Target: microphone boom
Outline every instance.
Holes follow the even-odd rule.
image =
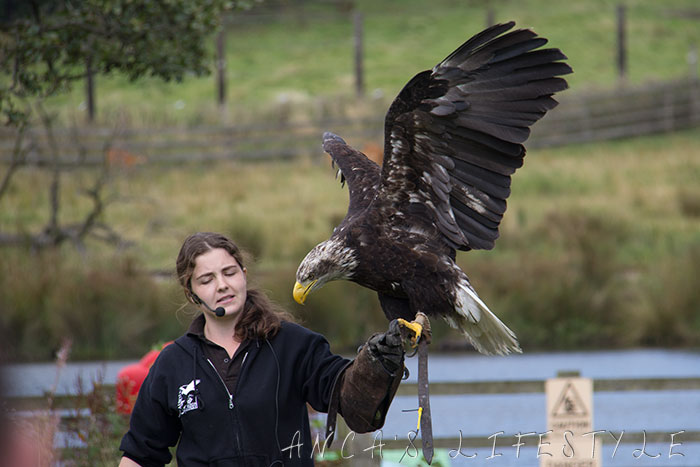
[[[207,309],[213,313],[218,317],[222,317],[225,315],[226,311],[224,307],[218,307],[215,309],[213,309],[196,295],[197,294],[192,293],[192,295],[195,300],[198,304],[201,304]]]

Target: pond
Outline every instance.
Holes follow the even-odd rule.
[[[603,430],[603,465],[620,467],[637,466],[700,466],[700,439],[694,439],[700,431],[700,390],[657,391],[595,392],[593,399],[593,421],[595,430]],[[474,354],[437,354],[429,356],[430,381],[466,381],[542,380],[556,376],[559,371],[579,371],[582,377],[598,379],[651,378],[700,378],[700,352],[688,351],[637,349],[621,351],[535,353],[503,357],[490,357]],[[524,445],[517,454],[516,448],[500,440],[518,433],[542,433],[546,431],[545,395],[537,393],[504,394],[432,395],[431,400],[434,438],[483,438],[481,447],[463,447],[462,453],[477,456],[469,459],[457,451],[458,445],[452,448],[454,459],[449,456],[450,449],[437,450],[436,459],[452,465],[484,465],[496,467],[515,466],[522,467],[539,466],[536,435],[523,438]],[[83,390],[89,390],[93,381],[114,384],[118,370],[132,361],[70,363],[58,373],[54,364],[7,365],[3,371],[9,396],[35,396],[43,394],[55,385],[57,394],[73,394],[81,383]],[[401,396],[395,399],[382,432],[383,439],[406,440],[410,431],[415,430],[417,422],[417,397]],[[657,443],[626,442],[625,434],[615,451],[615,444],[623,433],[645,432],[668,433],[668,441]],[[410,373],[409,382],[417,381],[417,357],[406,360]],[[411,458],[405,456],[400,465],[411,465]],[[389,459],[397,453],[387,453],[384,464],[390,465]]]
[[[700,439],[684,439],[682,433],[674,437],[673,441],[682,445],[672,446],[671,435],[680,432],[700,432],[700,390],[680,390],[676,391],[657,391],[595,392],[593,398],[593,430],[606,430],[598,436],[603,440],[603,466],[700,466]],[[453,465],[484,465],[496,467],[515,466],[539,466],[537,455],[538,433],[546,432],[545,395],[537,393],[506,394],[432,395],[431,402],[434,438],[482,437],[484,446],[475,448],[464,447],[461,454],[457,445],[442,452],[442,459]],[[700,378],[700,352],[640,349],[620,351],[543,353],[524,354],[506,357],[490,357],[478,355],[431,355],[429,361],[430,381],[471,381],[542,380],[555,377],[559,371],[579,371],[581,376],[596,379],[654,378]],[[417,413],[417,398],[412,395],[395,398],[382,433],[384,439],[407,439],[407,433],[417,427]],[[642,443],[627,443],[624,434],[615,451],[616,441],[623,431],[627,433],[642,432],[668,432],[668,442],[648,443],[642,453]],[[526,444],[519,451],[509,443],[501,441],[504,437],[518,434],[536,433],[521,440]],[[417,357],[406,362],[411,374],[409,381],[417,382]],[[408,465],[405,455],[401,465]]]

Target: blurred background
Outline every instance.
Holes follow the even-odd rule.
[[[384,113],[396,94],[413,75],[436,64],[468,38],[490,24],[515,20],[518,27],[530,27],[567,55],[575,73],[566,77],[571,88],[557,97],[561,105],[533,127],[525,165],[514,177],[509,205],[495,250],[460,253],[457,259],[486,303],[518,336],[525,353],[652,348],[698,350],[700,337],[700,93],[698,60],[700,9],[694,0],[653,0],[553,2],[542,0],[295,0],[245,1],[205,0],[81,2],[4,0],[0,2],[2,49],[0,155],[0,321],[3,360],[15,363],[52,362],[60,349],[70,347],[70,361],[132,361],[184,332],[192,316],[174,276],[174,262],[183,239],[194,231],[218,231],[230,236],[247,251],[249,279],[295,315],[302,324],[327,336],[334,351],[350,354],[370,335],[387,326],[374,293],[348,282],[330,283],[299,307],[291,297],[296,268],[310,248],[328,237],[345,215],[348,198],[320,146],[322,132],[331,130],[381,163]],[[433,352],[472,352],[463,337],[435,321]]]
[[[525,166],[516,176],[496,249],[459,254],[459,262],[485,301],[518,335],[525,351],[543,350],[697,346],[700,336],[700,292],[695,282],[700,270],[700,173],[697,61],[700,11],[694,1],[586,1],[570,3],[539,1],[366,1],[171,2],[172,8],[160,11],[155,1],[130,9],[131,2],[114,2],[109,8],[88,2],[82,11],[64,13],[56,2],[37,2],[43,20],[57,23],[40,34],[19,34],[35,22],[29,3],[5,1],[5,65],[21,64],[14,73],[5,73],[0,158],[0,324],[10,331],[6,339],[8,359],[24,361],[49,361],[66,337],[73,340],[71,359],[132,358],[184,331],[190,319],[172,273],[179,246],[187,234],[205,229],[229,234],[249,252],[251,279],[310,327],[327,335],[337,351],[349,351],[385,324],[375,294],[347,282],[330,284],[300,307],[290,298],[296,267],[309,249],[328,237],[347,209],[347,190],[339,184],[319,143],[323,131],[333,131],[380,162],[384,113],[399,90],[418,70],[429,69],[486,24],[513,20],[549,39],[549,45],[563,50],[575,72],[567,78],[571,88],[558,97],[562,104],[534,127]],[[436,343],[446,349],[468,349],[463,339],[438,323]]]

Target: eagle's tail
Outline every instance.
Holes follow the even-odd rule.
[[[486,305],[478,296],[465,276],[458,283],[456,298],[455,314],[447,318],[447,322],[452,326],[462,331],[472,344],[480,353],[505,355],[513,352],[518,353],[522,352],[515,335],[496,315],[492,313]]]

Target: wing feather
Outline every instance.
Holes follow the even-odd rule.
[[[432,69],[416,74],[401,91],[390,107],[385,120],[385,152],[377,198],[413,217],[400,222],[437,226],[447,244],[458,249],[492,248],[498,236],[498,230],[510,193],[511,175],[524,164],[525,149],[522,144],[530,136],[530,127],[558,104],[552,95],[567,88],[567,83],[561,76],[571,73],[571,68],[564,61],[567,57],[557,49],[540,49],[548,41],[527,29],[512,30],[514,22],[493,26],[473,36]],[[412,209],[415,204],[423,205],[424,209]]]
[[[512,21],[507,23],[495,25],[478,33],[468,40],[457,49],[444,59],[441,63],[445,68],[455,67],[464,62],[467,57],[476,49],[507,31],[511,29],[516,24]]]
[[[453,199],[464,205],[473,211],[481,214],[497,223],[501,221],[503,215],[506,209],[506,202],[494,196],[488,194],[483,191],[471,186],[464,184],[456,184],[450,195]]]
[[[349,205],[346,219],[366,208],[375,197],[380,178],[380,167],[362,153],[352,148],[340,137],[327,131],[323,136],[323,148],[331,157],[334,164],[338,166],[341,173],[341,182],[347,181],[349,193]]]

